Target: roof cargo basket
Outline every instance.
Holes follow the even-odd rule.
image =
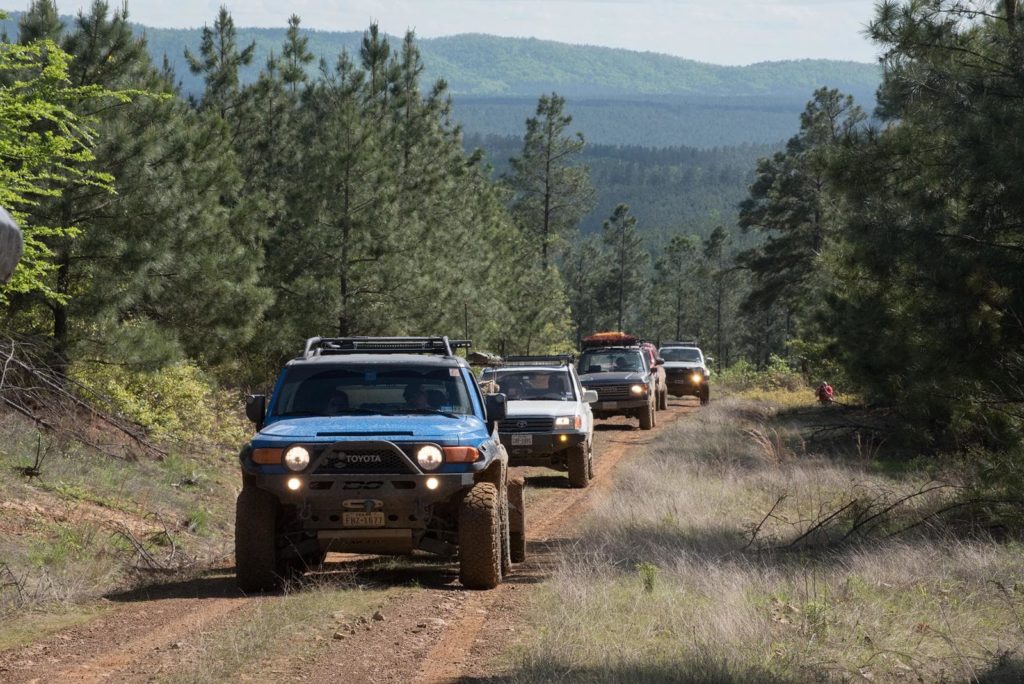
[[[593,334],[582,339],[582,348],[605,347],[622,347],[635,346],[639,344],[640,340],[637,336],[623,332],[616,331],[602,332]]]
[[[571,365],[574,361],[574,356],[567,354],[559,355],[540,355],[514,356],[506,357],[504,361],[504,366],[552,365]]]
[[[333,338],[313,337],[306,340],[302,358],[306,359],[327,355],[362,354],[432,354],[453,357],[455,349],[468,349],[472,344],[470,340],[450,340],[446,337],[353,337]]]

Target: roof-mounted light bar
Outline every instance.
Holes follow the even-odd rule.
[[[694,347],[698,346],[697,342],[698,341],[694,339],[692,340],[670,341],[664,342],[659,346],[663,347],[682,346]]]
[[[343,337],[335,338],[313,337],[306,340],[302,358],[310,358],[323,355],[364,354],[394,354],[398,353],[415,354],[434,354],[452,357],[455,349],[468,349],[473,343],[469,340],[450,340],[446,337]]]
[[[505,366],[556,365],[571,365],[574,361],[574,356],[567,354],[559,355],[534,355],[514,356],[506,357],[504,361]]]

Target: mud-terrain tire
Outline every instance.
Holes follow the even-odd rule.
[[[584,443],[568,449],[567,457],[569,486],[572,488],[587,488],[590,479],[589,456],[587,445]]]
[[[590,479],[593,480],[594,478],[594,462],[593,447],[591,444],[588,448],[588,474]]]
[[[458,518],[458,531],[460,570],[460,581],[467,589],[490,589],[496,587],[501,579],[502,548],[501,531],[501,514],[497,487],[490,483],[481,482],[473,485],[460,502]]]
[[[526,524],[525,493],[525,483],[521,476],[509,479],[508,490],[510,544],[510,553],[512,562],[519,563],[526,561],[526,542],[525,538]]]
[[[659,395],[659,402],[658,400],[660,410],[668,410],[668,394],[667,389],[662,391]]]
[[[279,510],[278,501],[269,493],[256,488],[244,487],[236,500],[235,544],[236,583],[243,592],[259,592],[279,589],[288,570],[280,559],[277,546],[277,522]]]
[[[699,399],[701,405],[708,405],[710,402],[710,388],[706,385],[701,391]]]
[[[508,486],[506,483],[506,495],[501,501],[500,512],[501,528],[501,563],[502,579],[510,574],[512,568],[511,543],[510,508],[508,498]]]
[[[639,426],[641,430],[651,430],[655,425],[655,420],[653,406],[650,404],[638,414],[639,422]]]

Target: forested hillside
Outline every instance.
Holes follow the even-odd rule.
[[[758,159],[774,152],[777,146],[753,145],[708,149],[681,147],[658,148],[589,144],[580,152],[579,160],[588,167],[591,180],[596,190],[595,204],[582,220],[580,228],[585,235],[599,232],[603,222],[621,201],[630,205],[646,244],[653,249],[661,249],[672,235],[680,231],[705,237],[718,225],[735,225],[739,206],[754,178],[754,168]],[[468,135],[463,140],[468,151],[480,147],[498,177],[510,171],[508,161],[519,153],[523,141],[517,137]],[[738,241],[750,239],[737,234]],[[573,108],[573,127],[577,124]]]
[[[810,91],[827,84],[866,101],[872,97],[881,77],[876,65],[819,60],[761,63],[743,67],[712,65],[665,55],[536,40],[480,35],[461,35],[452,37],[418,40],[424,65],[423,84],[443,78],[455,100],[454,117],[469,133],[518,135],[539,94],[555,91],[568,98],[577,125],[592,142],[617,145],[714,147],[747,143],[774,144],[796,133],[796,117]],[[164,57],[185,95],[200,96],[204,87],[201,77],[191,72],[183,53],[199,49],[201,29],[166,29],[132,25],[136,36],[144,35],[153,63],[162,65]],[[251,62],[238,66],[241,83],[253,82],[272,53],[278,53],[286,35],[284,29],[237,29],[238,44],[254,44]],[[357,53],[362,33],[313,31],[305,31],[313,61],[303,66],[309,77],[316,77],[320,57],[331,63],[342,49]],[[10,36],[17,36],[18,12],[1,25]],[[63,17],[68,26],[74,19]]]

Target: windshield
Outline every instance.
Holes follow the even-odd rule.
[[[303,365],[287,369],[282,385],[271,409],[270,416],[315,416],[420,413],[473,414],[473,409],[461,370],[453,367],[395,366],[359,366],[353,365],[326,367],[319,365]]]
[[[485,369],[481,377],[483,381],[495,380],[499,386],[498,391],[505,394],[508,400],[541,400],[572,401],[577,400],[567,370],[551,370]]]
[[[695,348],[664,348],[660,350],[660,356],[667,362],[677,362],[698,363],[702,363],[701,353],[699,349]]]
[[[592,351],[583,351],[578,366],[578,370],[580,374],[604,372],[641,372],[645,368],[639,351],[625,350],[596,350]]]

